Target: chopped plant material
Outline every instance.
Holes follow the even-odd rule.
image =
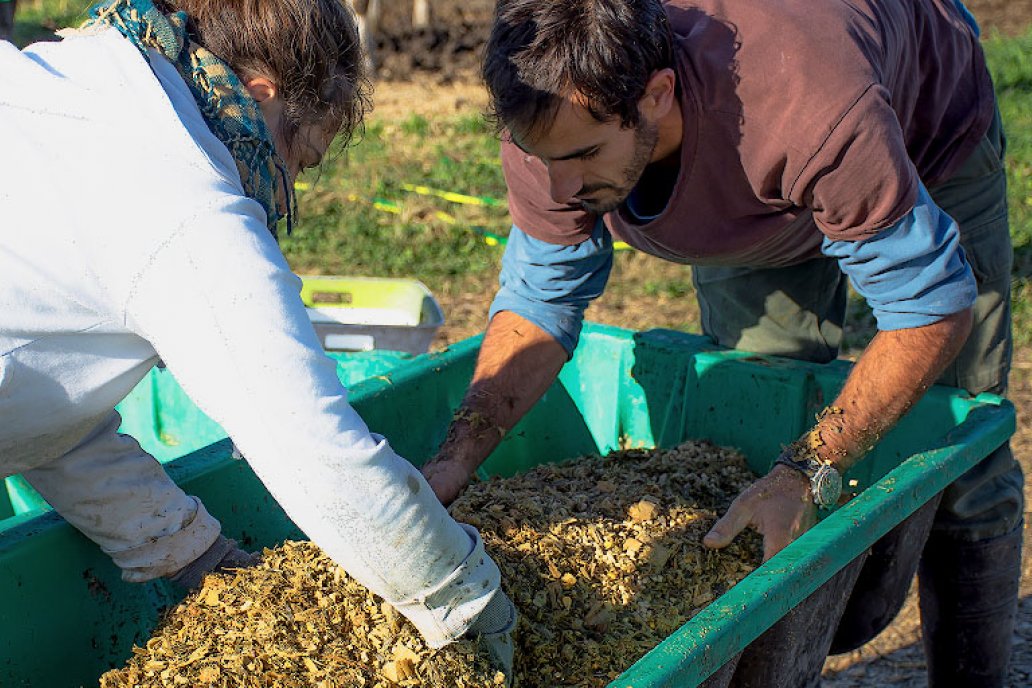
[[[450,508],[455,518],[479,528],[488,551],[501,568],[503,585],[521,613],[516,635],[515,672],[518,686],[538,688],[592,688],[606,685],[762,562],[761,538],[750,529],[722,551],[704,548],[701,539],[732,500],[755,479],[739,453],[702,442],[690,442],[669,450],[625,450],[601,459],[590,457],[555,465],[543,465],[521,475],[471,486]]]
[[[204,686],[232,688],[394,688],[398,686],[448,686],[481,688],[505,682],[484,655],[477,655],[475,640],[461,640],[441,650],[431,650],[413,627],[392,607],[358,583],[310,542],[287,542],[274,549],[266,549],[261,564],[229,574],[207,575],[202,587],[173,609],[144,648],[135,648],[125,668],[103,674],[100,688]]]
[[[503,585],[521,612],[516,638],[516,681],[523,688],[604,686],[756,566],[760,560],[760,538],[751,532],[722,551],[707,550],[700,541],[718,515],[753,478],[739,454],[704,443],[689,443],[670,450],[625,450],[602,459],[591,457],[540,467],[514,477],[473,484],[451,508],[454,517],[480,528],[488,550],[502,569]],[[390,606],[361,586],[309,542],[289,542],[265,551],[262,563],[253,568],[208,576],[201,588],[171,610],[146,646],[136,649],[125,667],[102,675],[101,688],[192,686],[362,688],[430,687],[439,688],[489,688],[505,681],[473,640],[461,640],[441,650],[430,650],[414,628]]]

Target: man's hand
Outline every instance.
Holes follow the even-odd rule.
[[[421,470],[423,475],[433,490],[438,499],[446,506],[456,499],[472,478],[475,467],[470,468],[457,458],[447,458],[438,456],[423,466]]]
[[[816,521],[816,508],[811,495],[808,481],[802,474],[787,467],[775,465],[768,475],[758,480],[735,499],[724,516],[720,518],[703,540],[705,546],[718,549],[725,547],[747,526],[751,526],[763,535],[764,543],[763,561],[767,561],[813,525]]]
[[[807,437],[816,460],[831,463],[842,475],[874,446],[921,397],[957,354],[971,330],[972,313],[970,308],[926,326],[878,332],[851,371],[841,391],[831,405],[837,412],[822,414]],[[746,527],[751,525],[764,535],[764,561],[768,559],[813,525],[816,519],[816,511],[805,476],[785,466],[775,466],[767,476],[757,481],[734,501],[728,511],[704,538],[704,545],[713,548],[724,548]]]

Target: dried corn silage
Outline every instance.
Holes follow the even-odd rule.
[[[450,509],[456,518],[479,527],[488,550],[502,569],[503,585],[521,611],[516,641],[516,676],[521,688],[595,687],[605,685],[759,563],[759,538],[750,534],[719,553],[705,549],[700,541],[718,514],[753,479],[739,455],[704,443],[689,443],[668,451],[627,450],[602,459],[592,457],[538,468],[519,476],[472,485]],[[429,650],[412,626],[387,605],[356,583],[312,544],[290,542],[266,552],[262,564],[252,569],[206,578],[203,588],[172,610],[145,648],[136,648],[126,667],[102,676],[101,688],[188,686],[292,686],[387,688],[402,686],[453,688],[496,686],[502,679],[471,641],[461,641],[439,651]]]
[[[516,675],[521,686],[546,688],[604,686],[760,563],[760,538],[750,531],[720,552],[702,547],[702,538],[732,499],[754,479],[740,454],[705,443],[691,442],[669,450],[626,450],[601,460],[588,458],[557,465],[546,465],[510,479],[492,481],[469,490],[451,507],[456,518],[480,528],[487,548],[502,570],[503,584],[521,613],[516,642]]]

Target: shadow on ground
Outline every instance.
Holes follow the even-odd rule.
[[[918,621],[916,590],[912,590],[906,605],[895,623],[873,641],[856,651],[828,659],[825,667],[822,688],[865,688],[869,686],[890,686],[894,688],[926,688],[928,683],[925,673],[925,663]],[[1013,644],[1013,653],[1007,685],[1011,688],[1019,688],[1032,685],[1032,596],[1027,595],[1020,600]],[[1029,532],[1026,528],[1026,552],[1029,545]]]

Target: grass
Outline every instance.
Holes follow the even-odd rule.
[[[1032,52],[1032,27],[1024,35],[1014,38],[993,37],[985,42],[987,57],[996,87],[1007,138],[1008,197],[1011,233],[1015,248],[1015,260],[1012,302],[1015,342],[1018,347],[1029,347],[1032,343],[1032,61],[1028,60]]]
[[[398,122],[370,121],[356,146],[332,156],[314,176],[302,178],[298,194],[302,217],[294,235],[281,241],[285,255],[298,272],[308,272],[417,276],[430,284],[461,282],[496,272],[501,250],[484,242],[484,233],[506,235],[508,226],[504,181],[497,157],[497,145],[487,124],[476,114],[430,120],[416,116]],[[422,185],[434,190],[498,200],[498,206],[468,205],[405,190],[405,185]]]
[[[1021,256],[1016,272],[1025,276],[1032,274],[1032,265],[1029,260],[1032,255],[1032,61],[1032,29],[1023,36],[1009,39],[996,36],[986,42],[986,51],[997,92],[1007,137],[1007,161],[1011,226],[1015,248]]]
[[[438,293],[493,289],[501,252],[484,241],[484,233],[503,235],[508,231],[504,184],[492,129],[476,110],[432,119],[416,115],[388,121],[373,114],[357,144],[332,156],[316,174],[302,178],[298,194],[302,216],[294,235],[282,239],[282,248],[294,269],[302,273],[416,276]],[[988,36],[984,43],[1008,137],[1008,175],[1011,228],[1016,252],[1013,305],[1017,344],[1032,346],[1032,59],[1032,28],[1019,37]],[[607,296],[629,305],[641,298],[671,302],[690,297],[691,286],[685,269],[621,252]],[[82,19],[86,5],[82,0],[20,0],[15,38],[21,43]],[[463,205],[405,190],[405,183],[501,200],[498,207]],[[870,321],[861,304],[855,304],[847,343],[857,346],[871,333]],[[680,310],[666,323],[662,312],[654,314],[659,325],[695,327],[696,317]]]
[[[92,4],[81,0],[18,0],[17,11],[13,39],[16,44],[23,45],[36,40],[45,39],[58,29],[79,24],[86,18],[86,9]]]

